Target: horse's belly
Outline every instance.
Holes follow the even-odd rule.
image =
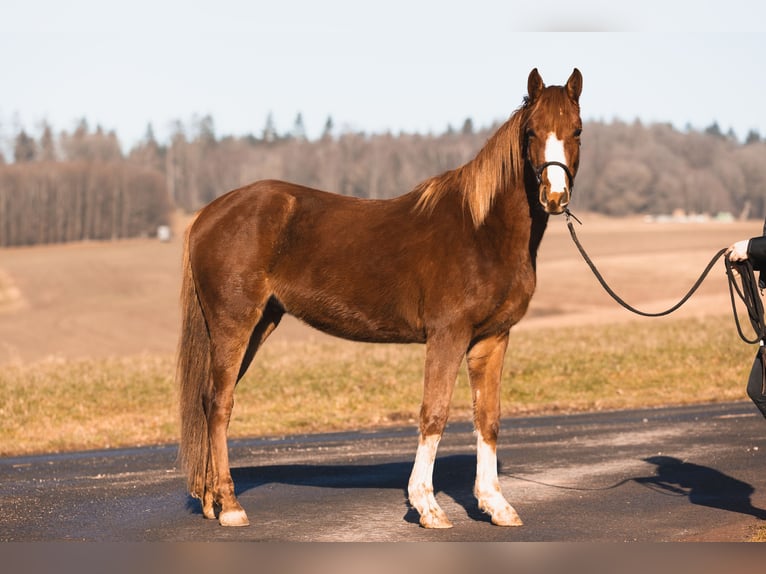
[[[314,296],[310,300],[300,301],[290,298],[282,303],[287,313],[294,316],[309,325],[325,333],[345,339],[367,342],[400,343],[425,343],[425,331],[418,323],[417,319],[409,320],[398,310],[379,306],[361,307],[351,305],[337,298]]]

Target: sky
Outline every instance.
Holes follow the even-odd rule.
[[[642,1],[630,12],[613,0],[541,0],[513,1],[387,0],[383,2],[336,0],[199,1],[193,0],[2,0],[0,27],[0,140],[6,147],[21,127],[36,137],[44,120],[56,131],[72,131],[81,118],[116,133],[126,149],[143,138],[150,123],[158,140],[166,142],[177,120],[189,126],[195,118],[211,115],[217,135],[260,135],[270,113],[279,132],[289,131],[300,112],[310,138],[319,136],[329,115],[337,131],[442,133],[449,125],[458,129],[469,116],[478,128],[506,119],[522,102],[531,68],[538,68],[546,84],[564,84],[575,66],[583,73],[582,115],[585,120],[667,122],[679,129],[703,129],[716,121],[724,132],[731,128],[742,140],[751,129],[766,137],[766,36],[761,28],[766,19],[766,4],[750,0]]]

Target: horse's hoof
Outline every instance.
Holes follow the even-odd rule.
[[[222,511],[219,516],[219,522],[221,526],[227,526],[240,527],[249,525],[249,521],[244,510],[239,509],[237,510],[232,510],[224,512]]]
[[[517,513],[511,506],[498,512],[490,514],[492,523],[498,526],[513,527],[522,526],[523,522]]]
[[[452,523],[443,512],[441,513],[427,513],[420,516],[420,523],[422,527],[430,529],[448,529],[453,527]]]
[[[492,516],[492,523],[498,526],[510,527],[514,527],[523,526],[523,522],[518,515],[512,516],[507,516],[503,515],[498,517]]]

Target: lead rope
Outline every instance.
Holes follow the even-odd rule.
[[[729,280],[729,288],[732,308],[736,309],[734,293],[740,298],[746,308],[751,325],[756,335],[755,339],[749,339],[744,335],[736,310],[734,313],[735,321],[740,338],[750,344],[760,343],[763,348],[766,337],[766,324],[764,320],[764,307],[759,293],[758,284],[755,278],[752,263],[748,260],[733,262],[726,258],[725,260],[727,276]],[[736,282],[736,273],[740,278],[742,287]]]
[[[766,322],[764,318],[764,309],[762,300],[759,294],[758,283],[755,278],[752,263],[748,260],[733,262],[726,258],[726,269],[729,282],[729,289],[731,302],[738,333],[741,339],[750,344],[759,343],[760,347],[762,374],[762,394],[766,396]],[[756,335],[755,339],[748,339],[743,333],[737,313],[734,295],[735,291],[746,307],[751,325]],[[735,270],[741,279],[742,287],[736,282]]]
[[[733,314],[738,333],[741,339],[748,344],[760,343],[762,356],[766,360],[766,321],[764,317],[764,309],[751,262],[747,260],[739,262],[733,262],[726,256],[725,263]],[[612,298],[629,311],[642,316],[651,317],[665,316],[680,308],[694,293],[699,287],[712,269],[717,260],[726,253],[727,249],[722,249],[716,253],[698,279],[684,297],[675,305],[664,311],[652,313],[642,311],[628,304],[611,289],[585,251],[576,234],[571,219],[575,219],[579,224],[583,223],[568,210],[565,210],[569,232],[580,253],[602,286]],[[751,325],[756,335],[755,339],[748,339],[743,332],[736,309],[735,292],[746,307]],[[766,392],[766,361],[764,361],[764,392]],[[736,280],[736,273],[740,277],[742,285],[741,289]]]
[[[724,257],[733,315],[739,337],[748,344],[760,343],[759,351],[761,355],[762,377],[762,394],[766,396],[766,324],[763,303],[759,294],[759,286],[754,274],[752,263],[748,260],[732,262],[728,257]],[[570,234],[578,250],[601,285],[611,297],[627,310],[639,315],[649,317],[656,317],[668,315],[678,309],[690,298],[703,282],[719,258],[726,254],[727,249],[722,249],[715,254],[703,272],[685,296],[675,305],[664,311],[654,313],[644,312],[630,305],[617,295],[608,285],[584,249],[577,237],[571,219],[575,220],[582,225],[582,222],[567,209],[565,209],[566,219]],[[748,339],[742,329],[736,307],[735,292],[746,308],[751,325],[756,335],[754,339]],[[742,284],[741,289],[735,278],[738,273]]]
[[[660,312],[648,312],[642,311],[630,305],[620,297],[611,289],[586,252],[576,235],[571,219],[575,219],[579,224],[583,223],[567,209],[565,211],[567,226],[574,243],[583,258],[605,291],[619,304],[626,309],[638,315],[649,317],[655,317],[666,316],[680,308],[693,295],[703,282],[719,258],[725,254],[727,250],[723,249],[716,253],[700,276],[691,288],[681,300],[670,308]]]

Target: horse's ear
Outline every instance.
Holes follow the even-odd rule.
[[[574,69],[568,80],[566,85],[566,89],[567,93],[571,99],[575,102],[579,102],[579,98],[582,90],[582,76],[580,72],[576,67]]]
[[[528,97],[531,102],[535,101],[545,86],[545,85],[536,67],[530,73],[528,79]]]

